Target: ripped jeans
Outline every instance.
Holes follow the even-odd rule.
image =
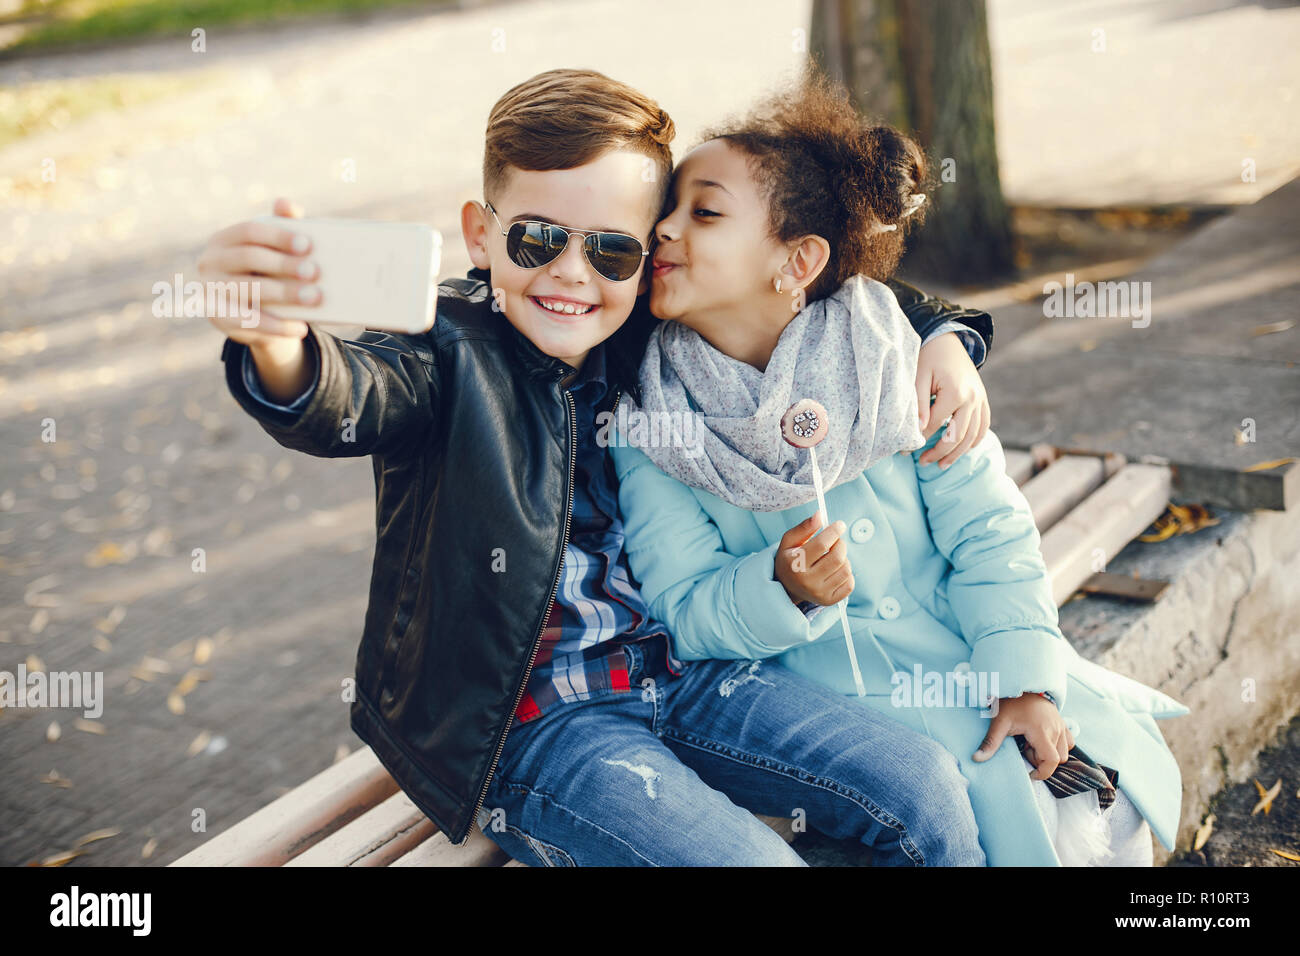
[[[873,849],[876,865],[985,865],[966,783],[951,753],[930,738],[771,661],[712,660],[691,662],[679,677],[665,669],[661,637],[626,646],[631,690],[563,704],[510,731],[478,819],[484,833],[514,858],[530,865],[567,866],[807,865],[788,844],[753,814],[787,817],[838,839],[856,838]]]

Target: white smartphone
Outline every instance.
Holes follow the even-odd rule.
[[[290,319],[413,334],[427,331],[434,323],[442,242],[440,232],[425,224],[334,218],[296,218],[265,215],[253,219],[306,235],[313,244],[306,257],[318,265],[316,284],[322,292],[317,305],[267,304],[269,314]]]

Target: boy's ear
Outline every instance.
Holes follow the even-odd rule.
[[[476,268],[490,270],[490,259],[488,251],[488,221],[490,216],[485,207],[476,201],[471,200],[464,203],[461,212],[461,232],[471,261]]]

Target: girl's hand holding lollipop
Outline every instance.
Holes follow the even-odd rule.
[[[866,693],[855,651],[845,603],[853,588],[852,572],[848,565],[846,549],[841,537],[846,526],[838,521],[832,530],[833,538],[827,539],[825,534],[818,534],[815,555],[809,555],[802,543],[795,545],[795,553],[786,559],[788,566],[782,569],[782,557],[787,551],[786,537],[803,533],[811,523],[813,529],[826,527],[827,515],[822,478],[816,457],[815,446],[829,434],[829,415],[821,404],[811,399],[802,399],[791,406],[781,420],[782,437],[792,446],[807,449],[811,460],[813,479],[819,507],[816,514],[790,531],[781,541],[776,570],[778,578],[793,597],[791,586],[781,578],[782,571],[802,571],[814,578],[819,585],[834,585],[830,593],[839,593],[846,582],[845,596],[837,604],[858,694],[863,697]],[[799,569],[800,562],[809,570]],[[817,573],[810,570],[819,566]]]

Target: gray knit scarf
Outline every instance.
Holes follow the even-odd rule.
[[[765,371],[717,351],[697,332],[674,321],[661,322],[651,335],[639,373],[644,402],[639,406],[628,396],[628,419],[619,422],[620,439],[639,448],[668,475],[749,511],[779,511],[815,500],[809,450],[792,447],[781,438],[780,418],[793,402],[813,398],[828,410],[830,429],[815,450],[826,490],[851,480],[877,462],[896,453],[918,449],[927,442],[919,425],[915,385],[920,339],[887,285],[856,275],[830,296],[806,306],[784,328]],[[673,427],[641,427],[648,421],[674,422]]]

